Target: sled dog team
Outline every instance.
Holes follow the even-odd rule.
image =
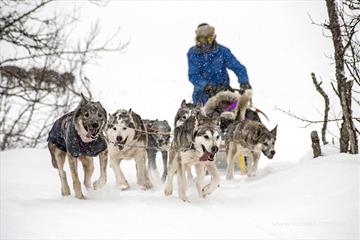
[[[251,89],[241,93],[234,91],[228,90],[219,92],[214,96],[203,106],[196,106],[183,100],[175,117],[173,139],[170,143],[170,134],[171,129],[167,121],[151,120],[142,119],[135,111],[121,109],[109,115],[99,102],[88,101],[83,95],[81,101],[76,109],[56,120],[48,135],[48,147],[50,152],[53,167],[58,169],[61,185],[61,192],[63,196],[71,195],[64,167],[66,156],[69,163],[75,196],[80,199],[84,199],[77,168],[78,160],[82,163],[84,174],[84,184],[86,188],[91,188],[91,180],[94,170],[93,157],[99,156],[100,166],[100,177],[93,184],[94,189],[98,189],[104,186],[107,180],[107,163],[109,158],[116,180],[116,185],[124,190],[130,187],[121,168],[121,161],[135,159],[137,182],[144,190],[153,188],[148,174],[157,169],[155,158],[158,151],[162,153],[164,168],[161,179],[165,182],[164,195],[171,195],[173,191],[173,178],[177,174],[178,193],[181,200],[189,201],[186,195],[187,181],[192,178],[191,167],[195,167],[196,173],[194,180],[196,188],[200,197],[205,198],[218,188],[220,183],[220,175],[215,164],[215,158],[220,146],[221,138],[225,141],[226,148],[227,168],[226,179],[232,179],[235,160],[241,155],[246,156],[246,170],[248,176],[254,176],[261,152],[270,159],[275,155],[274,147],[276,139],[276,127],[270,131],[259,121],[247,118],[248,104],[252,94]],[[207,172],[211,177],[209,183],[205,183],[205,176]],[[234,103],[236,107],[230,111],[229,106]]]

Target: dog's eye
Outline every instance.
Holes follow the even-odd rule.
[[[126,130],[128,128],[124,127],[123,126],[123,130]]]
[[[217,136],[216,139],[218,140],[220,137],[221,136]]]
[[[84,115],[87,119],[89,117],[89,113],[87,112],[86,111]]]
[[[112,129],[116,131],[117,130],[116,127],[112,127],[114,128]]]
[[[99,113],[98,116],[100,119],[102,116],[102,114]]]
[[[186,116],[184,116],[181,118],[185,120],[186,118]]]
[[[204,135],[205,140],[206,139],[209,139],[209,136],[208,135]]]

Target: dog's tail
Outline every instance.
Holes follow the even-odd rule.
[[[57,169],[58,168],[54,153],[55,147],[55,145],[49,142],[48,143],[48,147],[51,157],[51,162],[53,166],[53,167]]]

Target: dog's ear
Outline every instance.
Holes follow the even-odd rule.
[[[214,112],[212,116],[211,117],[212,123],[216,125],[219,125],[220,123],[220,114],[218,112]]]
[[[258,139],[261,135],[262,133],[262,129],[261,128],[257,128],[256,131],[256,139]]]
[[[144,124],[147,129],[151,129],[153,126],[153,122],[152,121],[148,121],[147,124]]]
[[[197,112],[196,115],[196,119],[198,123],[198,125],[204,124],[206,120],[206,116],[204,116],[201,112]]]
[[[198,133],[198,130],[195,130],[193,134],[193,138],[194,140],[197,135]]]
[[[271,130],[271,132],[276,138],[277,132],[277,124],[273,130]]]
[[[104,110],[105,115],[104,113],[105,122],[107,122],[108,118],[108,114],[109,115],[105,109]]]
[[[256,131],[256,136],[260,137],[262,132],[261,129],[262,128],[258,128]]]
[[[186,106],[186,100],[184,98],[181,103],[181,108],[187,107]]]
[[[201,116],[200,112],[196,112],[195,114],[195,118],[198,123],[199,124],[200,124]]]
[[[80,104],[83,105],[87,104],[88,102],[88,101],[84,95],[83,94],[82,92],[81,94],[81,100]]]
[[[196,105],[195,107],[199,112],[203,106],[203,104],[200,100]]]
[[[105,126],[105,128],[109,128],[112,127],[113,122],[114,118],[114,116],[112,114],[108,113],[107,114],[107,120]]]
[[[111,123],[111,125],[114,121],[116,117],[116,115],[114,114],[107,113],[109,114],[107,114],[108,118],[108,123]]]
[[[128,114],[132,114],[132,109],[131,107],[128,111]]]

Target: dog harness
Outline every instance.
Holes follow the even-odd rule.
[[[96,156],[107,148],[107,145],[103,135],[101,134],[95,139],[93,141],[86,143],[82,141],[75,128],[74,112],[71,112],[64,115],[57,120],[55,122],[49,133],[47,141],[52,143],[56,145],[61,151],[67,152],[74,157],[84,156],[88,156],[95,157]]]

